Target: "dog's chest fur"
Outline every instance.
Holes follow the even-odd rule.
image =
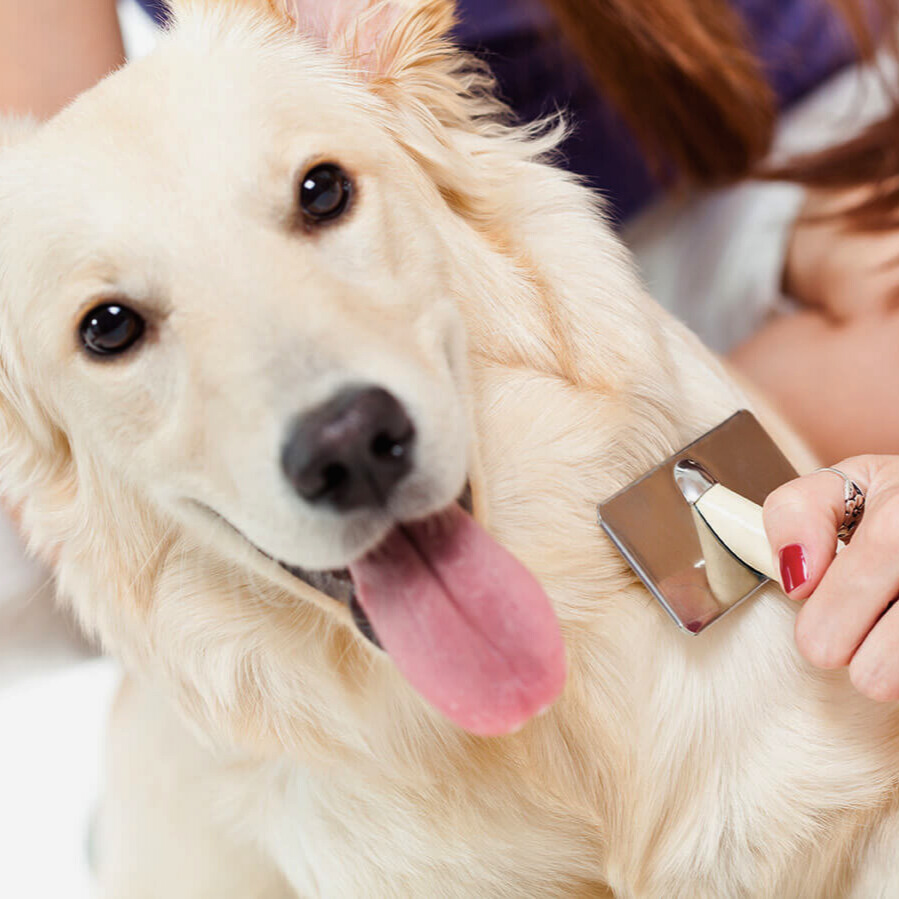
[[[389,783],[377,771],[294,771],[287,779],[282,798],[270,820],[273,857],[301,896],[460,896],[572,896],[590,884],[599,889],[602,850],[596,823],[548,794],[537,796],[523,784],[517,795],[513,783],[500,804],[491,790],[463,788],[438,778],[431,784]]]

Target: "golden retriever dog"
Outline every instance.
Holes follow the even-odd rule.
[[[3,493],[20,508],[35,551],[56,559],[61,595],[129,673],[112,716],[107,777],[95,842],[100,894],[108,899],[248,899],[252,897],[711,897],[894,897],[899,895],[899,716],[855,694],[844,672],[812,671],[793,649],[793,606],[773,587],[698,638],[680,633],[596,527],[595,504],[749,402],[715,358],[648,299],[590,192],[548,162],[558,130],[508,125],[484,72],[450,46],[451,4],[355,0],[182,0],[156,54],[113,75],[46,125],[8,124],[0,160],[0,414]]]

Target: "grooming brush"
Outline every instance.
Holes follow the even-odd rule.
[[[769,493],[798,474],[753,415],[743,410],[674,455],[599,506],[599,522],[631,567],[680,628],[693,635],[701,632],[777,577],[762,520],[762,504]]]

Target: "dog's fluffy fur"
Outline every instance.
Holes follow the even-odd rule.
[[[105,897],[553,897],[883,897],[899,895],[897,711],[856,696],[844,673],[812,671],[793,649],[791,604],[771,589],[695,640],[679,634],[595,526],[595,504],[747,402],[716,360],[647,298],[589,192],[543,160],[557,134],[504,126],[485,77],[445,43],[452,12],[440,1],[410,12],[382,3],[351,34],[342,23],[364,3],[336,0],[338,15],[307,21],[315,40],[298,37],[291,17],[263,2],[176,3],[177,25],[154,56],[117,73],[44,127],[9,127],[0,160],[0,409],[3,490],[21,509],[35,549],[56,558],[62,595],[131,673],[113,714],[108,785],[98,838],[99,875]],[[425,515],[453,501],[468,474],[474,481],[477,515],[541,580],[552,597],[566,640],[571,677],[561,701],[515,736],[483,741],[460,732],[433,713],[353,627],[346,609],[297,582],[196,504],[215,507],[270,555],[310,568],[344,565],[382,538],[389,524],[374,517],[353,524],[302,507],[278,473],[278,446],[288,420],[343,384],[362,380],[387,385],[412,409],[422,441],[418,467],[396,497],[395,517]],[[84,309],[109,296],[129,298],[153,323],[147,343],[127,358],[100,365],[81,352],[75,333]],[[340,161],[360,184],[356,205],[346,220],[313,234],[297,226],[292,204],[297,173],[319,158]]]

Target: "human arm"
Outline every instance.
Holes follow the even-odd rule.
[[[125,60],[115,0],[0,0],[0,112],[30,114],[40,118],[48,117]]]

